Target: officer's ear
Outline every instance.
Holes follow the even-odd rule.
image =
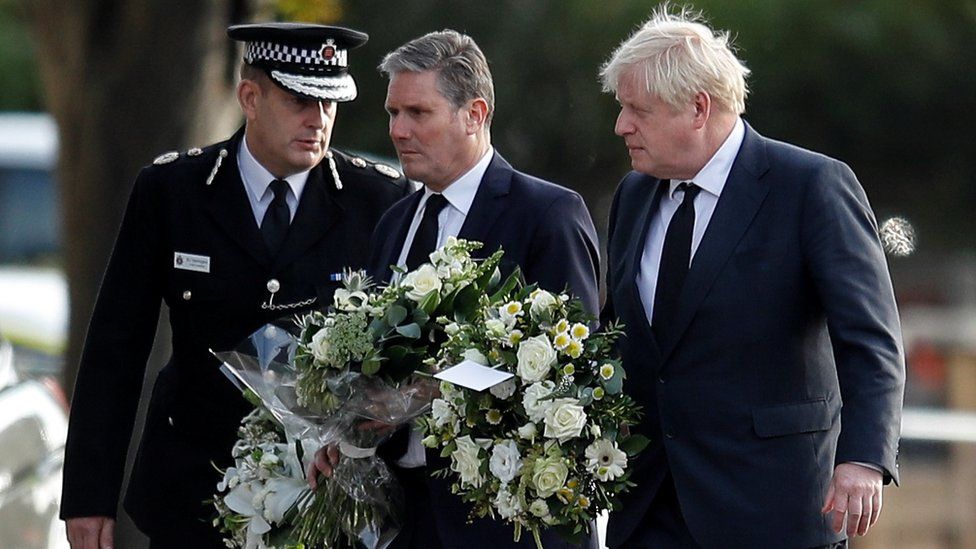
[[[259,83],[254,80],[248,79],[242,79],[237,86],[237,98],[241,108],[247,120],[252,120],[256,117],[257,107],[257,102],[259,101],[262,91]]]

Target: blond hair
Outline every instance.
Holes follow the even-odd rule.
[[[751,71],[733,53],[729,33],[711,30],[700,15],[684,8],[674,14],[666,2],[653,11],[650,19],[621,44],[601,68],[600,77],[605,92],[616,93],[622,76],[630,74],[643,78],[647,91],[675,109],[691,100],[698,92],[707,92],[717,108],[741,115],[745,110],[745,99],[748,92],[745,80]]]

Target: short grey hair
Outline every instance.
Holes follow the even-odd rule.
[[[485,126],[489,127],[494,111],[494,93],[492,76],[486,58],[479,47],[471,37],[450,29],[432,32],[408,42],[385,56],[378,67],[380,72],[390,78],[401,72],[416,72],[437,71],[438,90],[455,108],[459,108],[472,99],[483,98],[489,107]]]
[[[712,31],[699,13],[694,13],[684,7],[674,14],[666,2],[654,10],[650,19],[620,45],[599,71],[604,92],[616,93],[622,76],[634,70],[637,77],[643,76],[647,91],[675,109],[690,100],[699,92],[706,92],[720,109],[741,115],[745,110],[745,100],[748,90],[745,79],[751,72],[733,52],[728,32]]]

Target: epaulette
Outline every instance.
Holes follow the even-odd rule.
[[[370,161],[360,156],[354,156],[347,153],[342,153],[347,159],[350,164],[355,167],[361,169],[366,169],[371,166],[378,173],[395,180],[401,178],[402,174],[396,169],[385,164]]]
[[[156,157],[153,161],[153,165],[161,165],[170,163],[178,159],[180,155],[180,153],[176,151],[171,151],[162,154]]]
[[[402,177],[401,173],[397,170],[387,165],[381,163],[377,163],[372,166],[377,172],[388,177],[392,179],[398,179]]]

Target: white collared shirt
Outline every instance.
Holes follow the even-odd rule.
[[[459,234],[494,152],[490,147],[480,160],[467,172],[451,184],[441,193],[448,203],[438,215],[438,228],[437,247],[442,246],[451,235],[455,237]],[[425,450],[421,442],[422,438],[420,431],[411,426],[407,451],[396,463],[402,468],[414,468],[424,466],[426,462]],[[408,253],[421,220],[429,197],[434,194],[430,189],[425,187],[424,194],[412,220],[397,262],[397,266],[405,266]]]
[[[721,195],[744,137],[745,129],[741,118],[737,118],[735,125],[729,135],[712,157],[691,181],[702,189],[694,200],[695,222],[692,238],[691,257],[692,261]],[[672,217],[680,205],[684,197],[684,192],[676,189],[684,181],[672,180],[662,199],[657,213],[653,215],[649,228],[640,262],[640,270],[637,276],[637,284],[648,322],[653,326],[653,307],[658,275],[666,231]]]
[[[493,148],[489,148],[480,160],[467,172],[451,184],[441,193],[448,203],[441,211],[438,216],[438,228],[437,247],[443,246],[449,236],[458,236],[474,199],[483,177],[493,156]],[[423,216],[429,197],[435,193],[425,186],[424,194],[414,215],[397,261],[398,266],[405,266],[408,253]]]
[[[271,182],[277,178],[259,162],[252,154],[247,146],[245,137],[241,141],[237,154],[238,165],[242,179],[256,222],[259,227],[267,210],[274,198],[274,194],[270,187]],[[290,212],[290,220],[294,219],[300,198],[311,170],[306,171],[291,175],[285,178],[291,191],[285,196]]]

